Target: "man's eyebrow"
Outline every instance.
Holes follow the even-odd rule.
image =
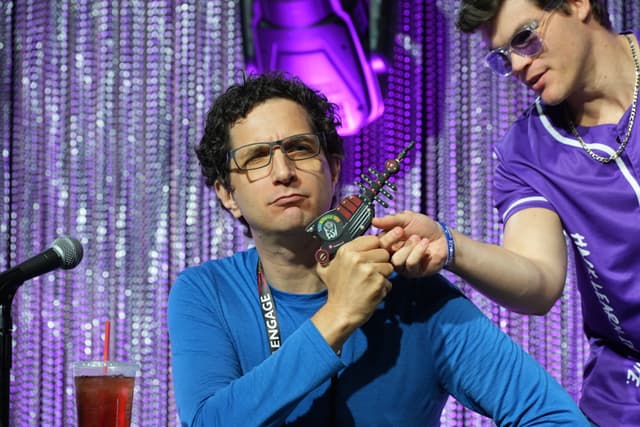
[[[501,48],[508,48],[508,44],[513,38],[516,34],[525,28],[531,26],[534,22],[538,22],[538,19],[524,18],[521,24],[516,27],[509,37],[506,42],[493,48],[489,43],[488,50],[490,51]]]

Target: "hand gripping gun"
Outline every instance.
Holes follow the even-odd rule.
[[[392,195],[384,189],[385,186],[394,191],[398,188],[387,180],[399,171],[400,163],[410,149],[416,144],[414,140],[394,159],[388,159],[385,163],[384,171],[381,173],[370,167],[368,172],[376,178],[372,178],[363,173],[359,176],[366,184],[358,181],[354,182],[360,189],[360,193],[356,195],[349,195],[340,202],[337,207],[322,214],[310,223],[305,230],[321,240],[321,247],[315,252],[315,260],[322,265],[327,265],[340,246],[365,233],[370,226],[375,213],[373,204],[375,200],[384,207],[388,207],[386,201],[380,198],[379,193],[392,200]]]

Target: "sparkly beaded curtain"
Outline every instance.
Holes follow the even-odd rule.
[[[40,251],[60,235],[74,235],[84,244],[84,261],[71,272],[58,271],[32,280],[20,287],[13,304],[13,367],[11,381],[11,424],[18,426],[73,426],[75,414],[70,362],[102,358],[104,321],[112,320],[112,359],[138,361],[141,366],[134,400],[133,425],[157,426],[178,424],[171,383],[166,317],[168,290],[178,271],[209,256],[221,256],[246,243],[203,188],[192,146],[200,134],[207,105],[231,80],[230,75],[242,67],[238,9],[233,2],[113,1],[35,1],[2,2],[0,40],[2,113],[0,127],[2,134],[2,218],[1,261],[6,268]]]
[[[20,288],[13,303],[13,365],[11,381],[11,421],[15,426],[73,426],[75,417],[70,362],[102,358],[104,320],[113,323],[112,358],[141,363],[133,410],[133,426],[178,425],[172,390],[166,319],[168,289],[180,270],[209,258],[225,256],[250,244],[240,227],[219,206],[212,191],[205,189],[193,151],[212,99],[237,78],[244,66],[238,2],[210,0],[85,1],[0,0],[0,266],[3,270],[43,250],[59,235],[73,235],[81,241],[86,252],[82,264],[70,271],[57,271],[29,281]],[[351,183],[371,166],[379,167],[413,140],[418,142],[403,171],[394,178],[398,188],[389,209],[378,207],[378,213],[418,208],[481,240],[499,242],[501,230],[491,200],[492,147],[533,95],[512,82],[496,79],[481,65],[484,47],[477,36],[461,35],[452,27],[457,1],[395,1],[389,41],[389,70],[383,77],[385,112],[383,117],[347,141],[343,194],[355,191]],[[577,399],[585,354],[581,328],[579,299],[570,276],[563,298],[546,317],[520,317],[494,305],[455,277],[451,277],[482,310],[537,358]],[[451,400],[441,417],[443,426],[484,426],[492,423]],[[609,1],[612,19],[617,29],[638,27],[640,16],[638,2]]]

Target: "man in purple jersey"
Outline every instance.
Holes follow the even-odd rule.
[[[562,294],[567,271],[566,235],[570,238],[577,267],[578,284],[582,298],[585,331],[592,348],[585,368],[581,409],[600,426],[639,426],[640,418],[640,130],[634,125],[640,82],[640,51],[637,32],[615,33],[611,28],[604,1],[596,0],[462,0],[457,26],[464,32],[480,31],[489,47],[485,63],[503,77],[511,74],[539,95],[535,102],[514,124],[496,149],[498,162],[495,178],[495,202],[504,223],[503,247],[476,242],[421,215],[410,212],[375,220],[374,225],[387,230],[401,224],[407,235],[417,234],[430,240],[428,247],[398,251],[392,261],[417,275],[434,273],[445,267],[464,278],[489,297],[516,312],[541,315],[547,313]],[[422,248],[431,256],[429,262],[417,262]]]

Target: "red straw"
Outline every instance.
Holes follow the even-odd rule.
[[[108,361],[109,359],[109,355],[110,335],[110,322],[108,319],[105,323],[105,328],[104,349],[104,361]]]

